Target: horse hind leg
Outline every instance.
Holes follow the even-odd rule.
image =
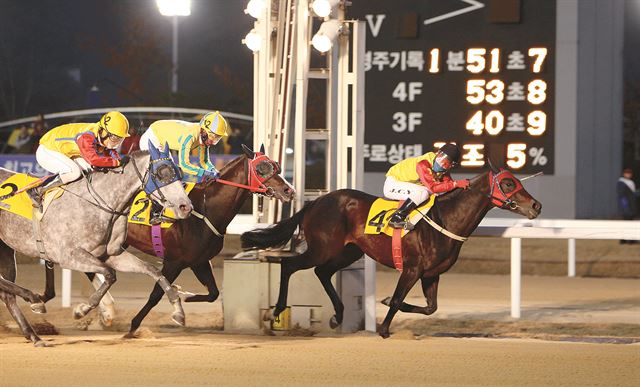
[[[201,284],[207,287],[208,293],[207,295],[202,295],[198,294],[189,296],[185,300],[185,302],[214,302],[219,296],[219,290],[217,286],[210,261],[208,260],[191,267],[192,271]]]
[[[46,347],[47,345],[35,332],[19,308],[17,304],[15,295],[6,292],[0,291],[0,298],[4,302],[13,318],[16,322],[20,328],[23,334],[26,339],[31,341],[37,347]]]
[[[364,254],[358,247],[352,244],[348,244],[344,249],[341,255],[333,259],[331,259],[326,263],[315,268],[315,272],[331,301],[335,311],[335,315],[330,319],[329,323],[331,328],[334,329],[341,325],[343,320],[344,306],[336,290],[331,281],[332,276],[338,271],[347,267],[357,260]]]
[[[302,254],[291,257],[283,257],[281,260],[281,274],[278,299],[273,314],[276,318],[286,309],[287,302],[289,282],[291,275],[300,270],[308,269],[317,265],[316,260],[318,259],[310,248]]]
[[[0,291],[16,296],[23,298],[26,302],[30,303],[31,310],[35,313],[41,314],[46,313],[46,308],[40,296],[6,279],[0,274]]]
[[[158,303],[162,298],[164,292],[160,285],[157,282],[150,294],[147,302],[136,315],[132,320],[131,323],[129,332],[123,337],[128,338],[135,338],[135,333],[140,326],[143,320],[148,314]],[[172,283],[182,271],[184,267],[177,265],[170,261],[166,261],[162,269],[162,273],[167,280]]]

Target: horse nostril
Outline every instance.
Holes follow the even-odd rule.
[[[192,206],[190,205],[185,204],[181,204],[179,207],[179,209],[183,212],[190,212],[192,210]]]
[[[533,206],[532,206],[536,211],[540,211],[542,206],[540,205],[542,204],[537,201],[534,201]]]

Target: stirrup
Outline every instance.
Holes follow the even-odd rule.
[[[26,192],[29,197],[31,200],[33,208],[35,208],[42,212],[42,195],[38,192],[36,191],[41,187],[34,187],[36,188],[28,189]]]
[[[409,231],[414,229],[415,225],[406,220],[399,221],[399,222],[391,220],[388,223],[389,226],[395,229],[404,229]]]
[[[171,223],[175,222],[175,219],[167,217],[161,214],[156,216],[152,216],[148,223],[151,225],[159,225],[163,223]]]

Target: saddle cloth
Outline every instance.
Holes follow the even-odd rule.
[[[26,191],[20,193],[9,197],[0,201],[0,210],[7,211],[23,217],[29,220],[33,219],[34,208],[31,200]],[[26,174],[16,173],[4,181],[0,185],[0,198],[4,197],[29,185],[40,179]],[[57,187],[46,192],[42,201],[43,207],[43,212],[36,215],[40,220],[53,200],[61,196],[64,192],[62,187]]]
[[[365,234],[378,234],[383,233],[389,236],[393,236],[394,228],[390,227],[388,224],[389,219],[398,207],[399,202],[382,198],[378,198],[371,206],[367,218],[365,225]],[[421,214],[426,214],[433,205],[435,201],[436,195],[431,195],[430,198],[417,208],[410,213],[408,219],[413,224],[417,224],[422,218]],[[408,230],[402,230],[402,237],[408,233]]]
[[[152,225],[149,223],[151,210],[151,200],[143,190],[136,195],[128,217],[128,222],[134,224],[139,224],[148,226]],[[170,209],[164,209],[163,215],[171,218],[175,218],[175,214]],[[196,183],[186,183],[185,191],[188,195],[194,187]],[[163,228],[169,228],[175,223],[171,222],[164,222],[159,225]]]

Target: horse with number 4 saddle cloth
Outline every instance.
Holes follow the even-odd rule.
[[[489,210],[496,207],[533,219],[539,215],[542,207],[523,187],[519,180],[508,170],[494,168],[488,159],[490,169],[472,179],[468,190],[457,189],[433,198],[434,203],[427,216],[421,207],[425,222],[419,221],[413,230],[402,237],[402,228],[395,231],[402,247],[401,261],[402,270],[393,296],[382,301],[390,308],[379,329],[379,334],[385,338],[389,337],[389,326],[397,311],[430,315],[437,310],[437,289],[440,275],[450,269],[457,259],[463,243],[476,228]],[[243,248],[249,249],[254,248],[262,249],[279,246],[287,243],[299,227],[303,231],[307,246],[306,250],[294,256],[282,258],[279,297],[272,315],[277,317],[286,309],[289,279],[297,271],[315,267],[315,272],[332,302],[335,312],[330,321],[330,327],[337,328],[343,320],[344,306],[330,279],[337,271],[349,266],[365,254],[385,266],[395,267],[392,255],[392,238],[388,237],[386,222],[391,210],[398,206],[397,202],[386,203],[375,196],[356,190],[344,189],[331,192],[309,203],[290,218],[283,220],[268,228],[252,230],[243,234],[241,238]],[[405,297],[419,279],[428,305],[416,306],[403,302]]]

